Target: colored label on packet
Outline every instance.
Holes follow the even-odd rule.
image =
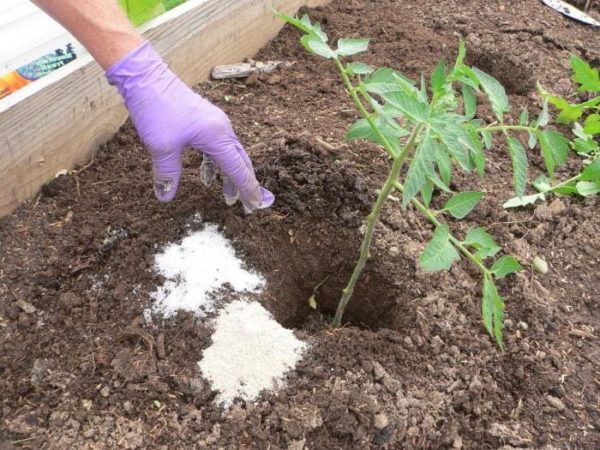
[[[53,71],[75,60],[77,55],[72,44],[68,44],[64,49],[62,48],[57,49],[52,53],[47,54],[34,61],[4,75],[0,76],[0,98],[3,98],[29,84],[47,75]]]

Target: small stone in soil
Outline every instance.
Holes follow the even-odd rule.
[[[379,413],[375,415],[374,420],[374,427],[379,430],[382,430],[387,427],[389,423],[389,419],[385,413]]]
[[[546,398],[548,402],[551,406],[559,411],[563,411],[565,409],[565,405],[559,398],[549,395]]]

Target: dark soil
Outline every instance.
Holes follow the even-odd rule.
[[[564,198],[554,204],[505,213],[500,204],[511,195],[510,162],[501,144],[490,152],[486,181],[470,177],[456,178],[457,187],[481,188],[490,194],[465,222],[451,224],[458,234],[475,223],[487,226],[505,249],[526,263],[539,254],[549,262],[550,272],[542,277],[528,269],[502,283],[501,290],[507,300],[506,351],[500,352],[484,333],[479,316],[479,274],[463,261],[449,273],[425,274],[417,266],[417,257],[431,234],[431,227],[412,211],[387,204],[379,225],[372,257],[361,280],[342,329],[332,330],[327,323],[357,256],[362,222],[387,169],[387,161],[373,145],[343,142],[344,131],[356,116],[330,63],[308,56],[297,43],[298,34],[288,27],[255,58],[297,61],[293,68],[258,80],[203,83],[198,91],[226,110],[252,157],[260,180],[278,196],[274,207],[246,217],[239,207],[225,208],[217,188],[205,190],[198,181],[199,156],[190,153],[186,158],[184,179],[176,200],[164,206],[153,199],[149,160],[132,127],[128,124],[75,175],[61,176],[44,188],[39,196],[0,222],[0,448],[158,448],[239,449],[498,448],[591,449],[600,447],[598,308],[600,245],[599,199]],[[467,40],[471,63],[494,74],[507,86],[516,115],[522,106],[537,109],[536,80],[560,94],[571,93],[567,55],[577,53],[599,66],[598,32],[562,17],[537,1],[338,0],[310,12],[333,37],[368,36],[374,38],[366,63],[392,66],[413,77],[431,70],[439,58],[454,59],[459,35]],[[189,231],[191,217],[199,212],[206,221],[220,224],[249,263],[267,276],[269,288],[263,302],[278,320],[311,344],[311,350],[289,378],[287,387],[252,404],[238,404],[227,412],[212,404],[214,396],[195,365],[210,342],[210,328],[190,315],[146,323],[141,315],[159,279],[152,272],[153,256],[161,245],[180,239]],[[317,295],[318,311],[311,310],[306,301],[317,284],[324,282]],[[543,169],[538,156],[532,154],[532,176]],[[575,157],[558,176],[578,168]]]

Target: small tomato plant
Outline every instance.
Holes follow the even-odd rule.
[[[556,182],[554,175],[554,166],[545,156],[554,149],[547,149],[544,154],[549,176],[543,175],[537,178],[532,184],[538,193],[523,197],[510,199],[503,205],[507,208],[521,206],[545,199],[547,194],[576,195],[585,197],[600,193],[600,76],[598,70],[593,68],[584,60],[573,55],[570,60],[573,76],[573,80],[578,86],[577,93],[583,93],[590,98],[586,101],[579,103],[572,103],[561,97],[548,93],[541,85],[537,86],[544,100],[544,110],[549,102],[558,110],[557,123],[573,126],[572,131],[575,138],[570,144],[571,149],[583,158],[584,168],[580,173],[564,181]],[[565,145],[566,139],[555,134],[555,138],[560,140],[560,155],[556,160],[564,163],[569,149]],[[540,139],[542,146],[548,142]]]
[[[424,76],[418,83],[389,68],[375,69],[362,62],[345,62],[345,58],[367,51],[370,39],[340,39],[333,49],[319,23],[312,23],[307,15],[300,19],[277,13],[282,19],[304,32],[300,42],[311,53],[332,61],[337,68],[348,94],[362,117],[351,126],[347,133],[347,140],[361,139],[376,143],[386,151],[391,161],[388,177],[380,190],[366,222],[366,229],[357,264],[339,302],[333,323],[339,326],[355,286],[368,259],[375,227],[385,201],[395,192],[401,193],[403,207],[412,204],[434,227],[434,233],[419,258],[421,267],[428,272],[447,270],[464,255],[482,272],[482,317],[485,328],[501,348],[505,305],[496,285],[496,281],[522,269],[520,263],[510,255],[498,256],[501,248],[483,226],[470,228],[462,240],[452,234],[446,218],[463,219],[474,209],[484,194],[472,191],[454,193],[450,187],[453,173],[457,168],[466,172],[475,172],[481,177],[485,176],[486,150],[492,147],[494,134],[499,133],[506,139],[512,161],[514,186],[518,196],[523,197],[527,182],[527,154],[521,140],[509,134],[526,132],[529,136],[529,147],[535,147],[539,143],[549,168],[564,162],[569,141],[557,132],[544,129],[549,121],[547,102],[536,120],[530,121],[528,115],[522,113],[520,125],[507,125],[503,119],[510,108],[505,90],[495,78],[464,63],[466,48],[461,40],[457,59],[452,67],[440,60],[431,76],[429,91]],[[480,91],[488,97],[497,122],[485,126],[476,116],[476,95]],[[436,189],[448,197],[442,209],[437,211],[430,208],[432,197]]]

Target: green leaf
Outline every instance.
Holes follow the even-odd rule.
[[[326,34],[323,32],[319,23],[312,24],[310,19],[308,15],[303,15],[301,19],[295,18],[297,17],[292,17],[282,12],[273,9],[275,15],[285,21],[304,32],[308,34],[312,34],[314,35],[324,42],[327,42],[328,38]]]
[[[492,148],[493,142],[493,136],[491,132],[482,130],[480,133],[483,139],[484,144],[486,149],[489,150]]]
[[[485,327],[489,334],[494,338],[501,349],[503,349],[502,334],[504,319],[504,300],[498,293],[496,286],[490,276],[486,274],[484,278],[483,296],[482,303],[482,315]]]
[[[421,191],[421,196],[425,205],[425,206],[429,207],[432,198],[434,186],[434,183],[430,180],[428,179],[425,185]]]
[[[542,108],[538,117],[538,118],[533,125],[535,129],[536,128],[544,127],[548,124],[550,120],[550,116],[548,108],[548,100],[545,96],[544,98]]]
[[[539,177],[535,179],[532,183],[533,187],[539,192],[546,192],[551,190],[552,188],[550,181],[548,177],[544,175],[540,175]]]
[[[383,140],[380,137],[372,128],[366,119],[359,119],[347,130],[346,139],[349,141],[360,139],[364,139],[377,144],[383,147],[385,147]],[[392,156],[398,156],[400,149],[398,138],[403,137],[409,134],[406,130],[402,129],[399,125],[395,126],[379,118],[380,119],[376,119],[376,125],[379,130],[393,147],[394,153]]]
[[[524,195],[527,182],[527,172],[528,164],[526,152],[518,139],[509,136],[508,141],[509,152],[511,156],[513,168],[513,181],[516,194],[520,197]]]
[[[574,74],[573,78],[580,86],[577,92],[600,92],[600,78],[598,70],[593,68],[584,60],[572,54],[570,60]]]
[[[584,139],[580,138],[576,138],[572,143],[574,151],[580,154],[587,155],[597,152],[600,150],[599,144],[591,138]]]
[[[446,84],[446,65],[443,59],[438,62],[431,76],[431,86],[434,98],[438,98],[443,96],[446,92],[445,86]]]
[[[526,108],[522,110],[522,111],[519,118],[519,122],[521,126],[528,126],[529,122],[529,114],[527,109]]]
[[[468,191],[456,194],[447,201],[442,211],[448,211],[455,219],[461,219],[467,216],[475,207],[484,195],[482,192]]]
[[[459,164],[465,171],[470,172],[474,167],[471,155],[468,150],[473,147],[470,137],[464,129],[460,120],[465,120],[461,117],[450,114],[445,114],[435,118],[431,123],[431,127],[435,133],[437,133],[441,141],[447,148],[450,154]]]
[[[491,268],[491,272],[498,278],[505,278],[507,275],[518,272],[523,269],[522,268],[521,264],[513,257],[509,255],[505,255],[496,261]]]
[[[437,165],[442,181],[447,185],[449,185],[451,180],[452,174],[452,164],[449,156],[445,147],[440,145],[436,147],[435,156],[436,161]]]
[[[426,184],[428,179],[434,174],[433,166],[432,162],[435,156],[436,148],[429,133],[427,133],[417,148],[413,159],[407,173],[404,185],[403,199],[402,203],[404,208],[415,195],[421,191]]]
[[[477,103],[474,89],[467,84],[461,82],[461,87],[463,98],[464,104],[464,108],[465,116],[470,119],[475,117],[476,113]]]
[[[544,193],[539,193],[535,194],[519,197],[515,197],[508,200],[501,206],[506,209],[525,206],[532,204],[534,204],[539,200],[544,201],[545,197]]]
[[[368,92],[379,95],[389,92],[392,92],[402,90],[399,84],[399,79],[404,80],[404,90],[406,86],[410,86],[413,92],[415,91],[414,82],[389,68],[380,68],[370,75],[364,83],[364,85]]]
[[[510,108],[509,107],[508,99],[504,88],[495,78],[476,68],[472,68],[480,82],[483,89],[487,95],[491,103],[493,111],[500,122],[502,122],[504,113],[508,112]]]
[[[429,104],[421,102],[415,98],[401,91],[396,91],[392,92],[387,92],[380,95],[386,100],[387,103],[399,111],[403,116],[416,122],[427,122],[429,118]]]
[[[535,148],[537,144],[537,140],[538,141],[536,133],[532,132],[528,132],[528,147],[531,149]]]
[[[331,49],[328,44],[315,35],[311,34],[310,35],[306,35],[301,38],[301,42],[304,47],[310,52],[317,55],[321,56],[327,59],[336,59],[336,52]]]
[[[375,69],[370,66],[367,64],[360,62],[351,62],[353,63],[349,63],[346,67],[350,74],[355,75],[367,75],[373,73]]]
[[[568,107],[560,111],[560,112],[556,119],[557,123],[562,124],[569,124],[574,122],[578,120],[583,114],[584,110],[577,105],[572,105]]]
[[[600,180],[600,157],[597,158],[583,170],[580,176],[580,181],[595,181]]]
[[[432,238],[421,254],[420,259],[420,263],[423,269],[430,272],[442,270],[449,270],[454,262],[460,260],[460,255],[449,239],[449,229],[447,225],[443,224],[436,228]]]
[[[579,195],[586,197],[600,193],[600,180],[595,181],[581,181],[576,184],[576,188]]]
[[[553,179],[555,166],[565,164],[569,151],[569,141],[560,132],[549,130],[545,130],[538,135],[544,159],[549,174]]]
[[[584,122],[584,132],[590,135],[600,134],[600,114],[590,114]]]
[[[350,56],[367,51],[369,46],[369,38],[363,38],[361,39],[339,39],[338,43],[337,56]]]
[[[493,237],[482,227],[476,227],[468,230],[463,244],[473,247],[478,251],[476,256],[480,257],[482,259],[493,256],[501,250],[501,249],[496,243]]]
[[[479,138],[479,135],[475,126],[470,123],[465,126],[466,135],[469,140],[467,144],[472,162],[476,168],[477,172],[480,177],[484,177],[485,165],[486,159],[484,151],[483,146]]]

